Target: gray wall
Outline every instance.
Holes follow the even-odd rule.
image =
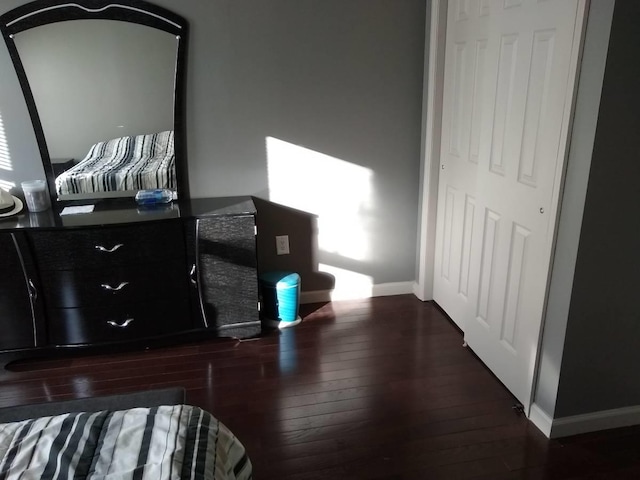
[[[553,418],[557,397],[563,351],[584,208],[595,136],[613,12],[614,1],[602,2],[591,2],[588,17],[579,75],[578,86],[566,175],[562,196],[555,254],[553,263],[539,359],[539,369],[535,391],[534,402],[548,417]]]
[[[318,245],[317,261],[369,277],[374,284],[413,281],[417,230],[422,82],[426,3],[422,0],[272,0],[265,2],[243,0],[185,1],[155,0],[159,4],[186,17],[191,27],[188,67],[187,118],[190,189],[194,197],[252,194],[318,215],[320,237],[328,222],[332,232],[331,249],[323,241]],[[278,153],[266,154],[267,138],[292,148],[290,177],[274,178],[273,164],[279,162]],[[9,140],[17,151],[32,141],[31,131],[22,136],[13,135]],[[2,12],[25,1],[5,0],[0,7]],[[322,289],[325,284],[303,281],[304,290]],[[360,178],[361,185],[349,185],[350,174]],[[316,252],[291,252],[305,259]],[[24,171],[33,158],[20,158]],[[346,254],[340,246],[351,242]],[[274,246],[272,238],[260,240]],[[282,186],[289,183],[292,193]],[[294,238],[291,243],[306,244]],[[0,69],[11,68],[5,62]]]
[[[615,6],[599,114],[570,307],[555,416],[562,417],[629,406],[640,405],[640,381],[636,370],[640,360],[640,253],[640,216],[636,211],[640,201],[640,144],[638,140],[640,129],[640,65],[637,60],[640,49],[640,2],[618,1]]]

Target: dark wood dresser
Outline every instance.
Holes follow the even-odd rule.
[[[4,333],[0,338],[0,360],[74,349],[126,344],[147,345],[157,339],[177,339],[200,333],[244,339],[260,335],[256,246],[256,210],[251,197],[225,197],[182,201],[154,208],[139,208],[132,199],[95,201],[94,212],[86,214],[61,215],[58,210],[36,213],[27,213],[0,221],[0,247],[3,273],[0,277],[0,325]]]

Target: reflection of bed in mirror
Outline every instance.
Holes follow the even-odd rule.
[[[139,189],[168,188],[182,198],[188,196],[185,181],[184,129],[181,124],[182,84],[181,55],[184,50],[186,26],[176,17],[153,5],[95,0],[70,4],[56,0],[24,5],[24,13],[14,13],[18,20],[10,19],[9,46],[15,49],[18,71],[25,71],[22,80],[33,121],[53,201],[134,196]],[[125,160],[124,151],[137,148],[138,142],[146,148],[152,134],[172,135],[164,139],[172,150],[165,158],[155,157],[151,163],[139,158],[142,163]],[[100,158],[94,155],[99,148],[117,149]]]
[[[177,186],[175,164],[174,131],[164,131],[156,133],[121,137],[94,144],[82,160],[56,178],[56,191],[59,196],[66,195],[86,194],[119,191],[134,191],[146,189],[166,188],[175,191]]]

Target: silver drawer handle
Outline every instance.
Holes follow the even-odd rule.
[[[124,246],[123,244],[117,244],[110,249],[109,249],[102,246],[98,245],[95,246],[96,249],[102,252],[111,253],[115,252],[115,251]]]
[[[129,318],[124,321],[124,322],[120,324],[114,321],[107,321],[107,324],[113,327],[120,328],[125,328],[129,326],[134,320],[133,318]]]
[[[189,274],[190,276],[190,280],[193,285],[197,285],[196,274],[196,269],[197,271],[196,264],[193,264]]]
[[[29,293],[28,291],[30,298],[34,301],[36,301],[38,297],[38,293],[36,288],[32,280],[28,278],[28,283],[29,289],[28,287]]]
[[[111,285],[105,284],[101,284],[101,287],[106,290],[110,291],[115,292],[122,290],[123,288],[129,284],[129,282],[122,282],[116,287],[112,287]]]

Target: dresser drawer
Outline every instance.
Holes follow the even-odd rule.
[[[173,301],[167,301],[150,305],[139,304],[135,306],[110,308],[105,307],[56,309],[50,311],[49,343],[56,345],[71,345],[131,341],[188,330],[191,328],[188,302],[177,299]]]
[[[181,298],[188,295],[188,273],[184,262],[173,260],[167,260],[161,264],[157,263],[135,267],[119,267],[104,269],[70,270],[54,270],[42,271],[41,276],[45,298],[49,308],[72,308],[101,305],[107,308],[117,305],[123,306],[138,303],[152,304],[170,298]]]
[[[110,227],[47,231],[38,231],[28,232],[40,270],[50,270],[105,268],[149,263],[171,258],[184,258],[184,242],[181,224],[175,220],[149,223]]]
[[[0,350],[6,350],[32,347],[36,345],[38,322],[34,309],[37,300],[32,296],[36,291],[37,282],[31,281],[29,269],[23,269],[23,263],[28,256],[28,252],[24,251],[18,244],[17,240],[22,237],[22,233],[0,233],[0,321],[2,327],[0,337]]]

